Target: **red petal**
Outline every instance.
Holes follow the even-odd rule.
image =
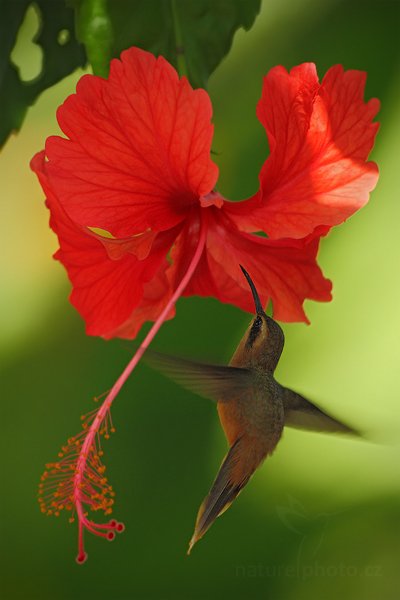
[[[32,160],[32,168],[37,174],[47,197],[47,203],[51,213],[50,224],[59,239],[60,247],[55,256],[66,268],[73,287],[71,301],[86,321],[86,333],[111,338],[116,336],[133,338],[146,319],[152,319],[159,309],[161,296],[165,303],[169,296],[169,287],[164,272],[168,265],[165,257],[178,232],[175,228],[167,232],[158,234],[152,245],[151,252],[145,260],[140,260],[132,253],[126,252],[118,258],[111,258],[105,246],[114,240],[101,239],[88,230],[75,224],[66,214],[53,191],[47,176],[47,165],[44,152],[40,152]]]
[[[152,280],[144,284],[143,289],[143,297],[140,303],[134,310],[126,322],[114,331],[112,337],[119,337],[131,339],[135,338],[145,321],[155,321],[161,313],[169,299],[171,295],[171,288],[165,272],[170,265],[166,260],[160,269]],[[165,320],[172,319],[175,315],[175,306],[167,316]]]
[[[149,230],[141,234],[137,234],[129,238],[120,239],[105,237],[101,235],[95,234],[97,238],[102,242],[108,253],[109,257],[115,260],[121,258],[124,254],[129,253],[133,254],[140,260],[147,258],[152,248],[154,242],[158,234],[150,230]]]
[[[378,170],[375,164],[366,160],[373,145],[378,126],[372,120],[379,109],[379,101],[375,98],[366,103],[363,99],[366,75],[359,71],[344,71],[340,65],[331,68],[320,85],[314,64],[303,64],[288,72],[282,67],[273,68],[264,79],[262,97],[257,108],[257,115],[266,129],[270,146],[270,155],[260,173],[260,192],[246,202],[231,204],[228,208],[231,215],[242,229],[249,231],[263,230],[272,238],[289,237],[300,238],[310,234],[318,225],[331,226],[341,223],[368,201],[370,191],[375,187],[378,177]]]
[[[331,282],[323,277],[322,273],[316,262],[319,242],[319,238],[312,237],[302,240],[285,239],[281,240],[271,240],[255,235],[240,232],[222,210],[211,208],[207,210],[208,224],[207,249],[184,295],[214,296],[222,302],[233,304],[244,310],[254,313],[254,304],[251,293],[240,269],[239,264],[243,265],[250,274],[254,281],[264,305],[271,299],[273,303],[274,317],[282,321],[308,321],[302,306],[306,298],[322,301],[331,301]],[[198,237],[198,225],[192,222],[180,233],[172,254],[174,261],[172,269],[177,279],[181,276],[181,269],[185,270],[185,262],[190,255]]]
[[[76,94],[69,97],[58,110],[58,119],[60,126],[69,139],[49,137],[46,144],[46,154],[49,160],[47,171],[49,180],[67,214],[78,224],[105,229],[116,237],[125,237],[142,232],[148,228],[163,230],[171,228],[183,219],[189,206],[213,189],[219,171],[209,157],[213,130],[211,123],[212,108],[208,95],[204,90],[193,90],[185,78],[179,79],[175,69],[161,57],[157,59],[150,53],[134,48],[122,53],[121,60],[112,60],[108,81],[91,75],[85,76],[78,82]]]

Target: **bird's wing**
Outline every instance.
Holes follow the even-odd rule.
[[[244,392],[252,386],[254,378],[253,372],[249,369],[222,365],[217,365],[204,363],[168,355],[151,350],[147,350],[144,355],[144,359],[150,366],[159,371],[185,388],[201,396],[217,401],[226,402]]]
[[[359,436],[362,434],[352,427],[347,425],[323,411],[314,404],[299,394],[284,387],[283,405],[284,403],[285,424],[292,427],[314,431],[327,432],[348,433]]]

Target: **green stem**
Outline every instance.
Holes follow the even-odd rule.
[[[85,46],[88,59],[92,67],[94,74],[105,78],[108,76],[113,44],[113,34],[111,21],[108,13],[107,0],[82,0],[77,9],[77,37]]]
[[[181,31],[177,4],[177,0],[171,0],[171,5],[173,21],[175,41],[175,46],[177,58],[177,69],[180,76],[186,76],[189,80],[188,68],[185,55],[185,49],[183,43],[182,33]]]

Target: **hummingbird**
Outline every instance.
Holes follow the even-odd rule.
[[[250,479],[254,472],[275,449],[282,435],[285,426],[296,427],[312,431],[348,433],[359,436],[359,432],[330,415],[300,394],[276,382],[274,374],[284,347],[284,334],[279,324],[265,313],[255,286],[247,271],[239,265],[250,287],[255,305],[255,314],[228,365],[214,365],[162,354],[152,351],[145,353],[151,365],[187,389],[216,402],[220,421],[229,445],[229,449],[223,461],[209,493],[201,504],[196,520],[194,532],[189,544],[188,555],[197,541],[201,539],[217,518],[226,511]]]

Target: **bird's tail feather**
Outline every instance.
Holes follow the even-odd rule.
[[[210,491],[200,507],[197,518],[194,533],[189,544],[188,554],[190,554],[191,550],[196,542],[205,534],[217,517],[227,510],[237,496],[246,484],[257,466],[256,464],[250,466],[243,455],[246,445],[243,439],[239,438],[231,447],[224,459],[216,478]]]

